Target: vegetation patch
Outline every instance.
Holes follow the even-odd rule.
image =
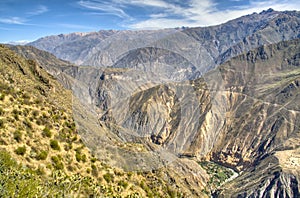
[[[233,176],[234,172],[230,169],[220,165],[213,162],[207,161],[201,161],[203,162],[199,162],[199,164],[207,173],[210,177],[210,178],[205,189],[202,191],[208,194],[214,189],[215,189],[221,185],[228,179]]]

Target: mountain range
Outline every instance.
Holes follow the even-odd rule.
[[[112,30],[87,33],[74,33],[41,38],[25,46],[6,46],[25,58],[33,60],[62,84],[68,90],[72,90],[73,98],[70,109],[78,132],[84,144],[99,161],[127,172],[143,173],[147,182],[147,176],[169,187],[160,190],[158,195],[192,197],[300,197],[300,132],[299,128],[300,118],[300,59],[300,13],[296,11],[279,12],[270,9],[259,13],[254,13],[217,26],[207,27],[133,31],[118,31]],[[149,194],[141,184],[141,195],[152,197],[154,190]],[[168,189],[173,192],[167,193],[164,189]]]

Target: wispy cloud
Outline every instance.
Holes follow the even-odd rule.
[[[22,15],[22,17],[15,16],[11,17],[0,17],[0,23],[6,24],[17,25],[34,25],[26,22],[30,21],[31,17],[32,17],[43,14],[44,13],[48,11],[48,8],[46,6],[40,5],[33,11],[28,12]],[[21,12],[20,14],[22,14]]]
[[[101,12],[117,16],[121,18],[127,18],[127,19],[131,18],[130,16],[123,11],[124,10],[120,8],[113,4],[108,2],[94,1],[84,1],[82,0],[78,2],[78,6],[79,5],[84,8],[96,11],[101,11]]]
[[[93,30],[97,29],[95,27],[82,25],[75,24],[61,23],[62,24],[57,24],[57,26],[65,28],[74,29],[89,30]]]
[[[30,40],[19,40],[17,41],[13,41],[7,42],[5,43],[16,45],[25,45],[30,42],[33,42]]]
[[[187,5],[183,7],[177,4],[172,3],[168,3],[162,0],[152,0],[145,2],[141,0],[128,0],[127,4],[135,5],[152,6],[162,7],[164,8],[161,12],[154,14],[149,15],[148,19],[139,21],[129,24],[124,24],[127,28],[138,29],[147,29],[162,28],[186,26],[203,26],[214,25],[219,24],[232,19],[239,17],[243,15],[250,14],[254,12],[259,12],[266,9],[271,8],[281,11],[284,10],[300,10],[300,5],[298,0],[280,0],[262,1],[254,0],[250,0],[248,5],[239,6],[235,6],[232,3],[232,6],[225,9],[219,10],[218,7],[217,1],[209,0],[192,0],[188,1]],[[175,20],[174,15],[178,17]]]
[[[33,16],[40,15],[49,11],[47,7],[43,5],[39,5],[34,11],[31,11],[27,13],[29,16]]]
[[[25,25],[25,22],[28,21],[24,18],[16,17],[10,17],[6,18],[0,18],[0,23],[10,24],[21,25]]]

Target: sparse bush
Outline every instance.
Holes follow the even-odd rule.
[[[31,103],[29,99],[24,99],[22,103],[26,105],[31,105]]]
[[[42,104],[43,100],[42,102],[42,99],[38,99],[40,98],[36,99],[35,99],[34,103],[37,104]]]
[[[61,170],[65,167],[64,166],[62,162],[60,157],[56,156],[52,156],[51,159],[51,160],[53,163],[53,167],[57,170]]]
[[[17,114],[13,114],[13,118],[17,121],[19,120],[19,115]]]
[[[39,111],[38,110],[34,110],[32,113],[32,114],[34,117],[35,118],[39,115]]]
[[[0,96],[0,100],[3,101],[5,98],[5,94],[3,92]]]
[[[141,181],[140,183],[140,187],[146,192],[148,197],[153,197],[151,190],[144,181]]]
[[[112,182],[114,178],[112,174],[111,173],[107,173],[103,175],[103,177],[107,183],[108,183]]]
[[[36,123],[39,125],[48,125],[49,123],[49,122],[46,117],[45,119],[43,116],[39,116],[41,117],[36,118]]]
[[[30,95],[28,93],[24,93],[22,97],[25,99],[30,99]]]
[[[97,167],[93,164],[91,165],[92,171],[92,175],[96,177],[98,177],[98,171]]]
[[[74,171],[76,169],[72,166],[70,165],[66,167],[68,168],[67,169],[70,171]]]
[[[97,158],[93,157],[91,159],[92,164],[93,162],[94,164],[97,160]]]
[[[122,180],[118,182],[118,185],[123,187],[125,190],[128,186],[128,182]]]
[[[44,151],[40,151],[36,157],[37,160],[45,160],[47,158],[48,154],[48,152],[43,150]]]
[[[0,128],[4,128],[5,121],[2,119],[0,119]]]
[[[58,141],[56,140],[50,140],[50,147],[54,150],[60,151],[60,147]]]
[[[46,173],[44,169],[44,168],[39,166],[37,170],[36,171],[37,174],[40,175],[45,175]]]
[[[80,162],[81,160],[81,154],[78,152],[77,151],[75,155],[76,161]]]
[[[60,120],[60,116],[56,114],[52,116],[53,121],[57,122],[58,121]]]
[[[16,115],[20,115],[22,113],[16,109],[13,109],[12,113]]]
[[[27,117],[29,113],[29,109],[25,108],[23,111],[23,116]]]
[[[87,158],[85,154],[82,154],[81,157],[81,161],[85,163],[87,160]]]
[[[21,142],[22,138],[22,134],[20,130],[16,130],[13,134],[13,138],[18,142]]]
[[[32,123],[26,118],[23,122],[23,123],[27,128],[32,129]]]
[[[24,146],[22,147],[18,147],[15,151],[16,154],[18,155],[22,155],[23,156],[26,152],[26,147]]]
[[[5,112],[3,108],[1,106],[0,108],[0,116],[3,116]]]
[[[42,132],[42,136],[45,137],[51,138],[52,134],[49,128],[49,127],[46,126],[43,130]]]
[[[39,117],[37,120],[36,118],[36,124],[38,125],[42,125],[42,122]]]

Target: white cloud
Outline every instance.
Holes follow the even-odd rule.
[[[167,3],[161,0],[150,0],[146,1],[142,0],[128,0],[130,1],[126,1],[128,5],[129,4],[144,6],[148,6],[157,7],[164,8],[168,8],[173,5],[168,3]]]
[[[75,24],[61,23],[62,24],[57,24],[58,26],[71,29],[76,29],[89,30],[93,30],[97,28],[89,26]]]
[[[11,24],[20,25],[24,25],[26,21],[26,19],[18,17],[10,17],[8,18],[0,18],[0,23]]]
[[[250,14],[254,12],[260,12],[269,8],[272,8],[279,11],[290,10],[300,10],[300,5],[297,0],[283,1],[274,0],[272,1],[250,1],[250,5],[246,6],[235,7],[231,9],[223,10],[222,11],[217,9],[217,5],[214,1],[210,0],[205,0],[201,1],[197,0],[191,0],[189,4],[188,8],[184,8],[170,4],[167,9],[163,12],[155,15],[150,15],[149,19],[130,24],[125,26],[134,29],[148,29],[167,28],[185,26],[195,27],[196,26],[203,26],[216,25],[239,17],[245,15]],[[170,17],[170,13],[175,14],[181,18],[175,20]]]
[[[125,20],[122,22],[122,26],[126,28],[137,29],[150,29],[167,28],[184,26],[188,26],[192,27],[197,26],[206,26],[219,24],[238,17],[255,12],[260,12],[269,8],[281,11],[284,10],[300,10],[300,5],[297,0],[250,0],[249,5],[238,6],[234,6],[234,2],[233,2],[231,7],[224,8],[221,10],[218,9],[218,0],[188,0],[184,2],[185,6],[182,6],[183,2],[179,3],[175,1],[157,0],[93,0],[81,0],[77,2],[81,7],[95,11],[100,11],[99,14],[109,14],[117,16]],[[156,12],[145,15],[143,20],[129,16],[125,10],[133,6],[147,9],[154,6]],[[243,1],[241,0],[229,0],[231,1]]]
[[[25,45],[30,42],[33,42],[30,40],[20,40],[16,41],[6,42],[6,43],[14,45]]]
[[[37,7],[38,8],[33,11],[26,13],[30,16],[33,16],[40,15],[49,11],[47,7],[43,5],[41,5]]]
[[[119,8],[112,4],[106,2],[90,1],[84,1],[82,0],[78,2],[78,6],[79,5],[87,9],[88,9],[105,12],[106,13],[117,16],[121,18],[130,18],[130,16],[125,13],[121,8]]]

